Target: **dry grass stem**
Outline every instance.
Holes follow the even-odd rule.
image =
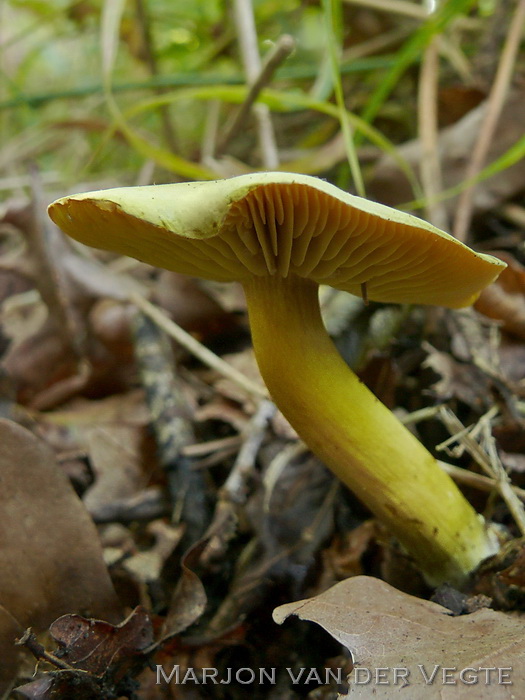
[[[418,99],[418,127],[422,150],[421,167],[421,177],[423,190],[427,203],[425,210],[425,218],[438,228],[447,229],[448,223],[445,209],[442,204],[432,203],[442,188],[442,178],[438,139],[437,91],[439,75],[439,38],[435,36],[424,52],[420,73]]]
[[[242,60],[248,84],[253,85],[257,80],[262,70],[262,65],[258,48],[258,40],[252,4],[251,0],[234,0],[233,5],[234,14]],[[258,140],[264,167],[269,170],[276,170],[279,165],[279,156],[270,111],[267,105],[261,104],[254,104],[253,110],[258,126]]]
[[[221,104],[220,100],[211,100],[208,104],[208,108],[202,141],[201,150],[201,162],[209,166],[213,166],[213,160],[218,150],[216,146],[220,122]]]
[[[495,479],[484,475],[479,474],[457,466],[438,460],[439,466],[457,482],[480,490],[489,492],[497,489],[497,483]],[[512,485],[512,491],[523,501],[525,501],[525,489]]]
[[[184,456],[189,457],[201,457],[226,448],[232,448],[236,450],[241,446],[242,439],[239,435],[235,435],[204,442],[197,443],[183,447],[181,451]]]
[[[525,536],[525,509],[518,496],[513,489],[510,479],[499,458],[491,432],[491,422],[495,416],[496,409],[492,409],[479,419],[477,425],[478,431],[482,437],[483,446],[474,439],[470,430],[464,426],[451,410],[446,407],[441,407],[440,416],[444,424],[462,446],[494,482],[495,488],[508,507],[522,536]]]
[[[181,344],[185,349],[205,364],[227,378],[234,382],[249,394],[261,398],[268,398],[268,393],[265,388],[253,382],[206,347],[169,318],[161,309],[152,304],[139,294],[132,293],[129,300],[139,308],[171,337]]]
[[[508,34],[501,55],[495,79],[489,95],[486,112],[468,165],[465,174],[465,180],[469,180],[477,175],[483,167],[490,147],[494,139],[497,125],[511,82],[512,76],[523,34],[523,29],[525,22],[525,0],[519,0],[511,22]],[[472,216],[475,185],[466,189],[460,197],[453,229],[454,235],[461,241],[467,240],[470,223]]]

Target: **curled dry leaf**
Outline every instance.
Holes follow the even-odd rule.
[[[353,657],[355,671],[349,676],[350,690],[346,697],[367,698],[391,698],[400,696],[405,700],[444,700],[460,698],[509,700],[517,697],[516,689],[525,687],[525,646],[523,642],[524,621],[522,616],[513,616],[487,609],[455,618],[440,605],[405,594],[377,579],[364,576],[358,576],[343,581],[316,597],[280,606],[273,613],[274,620],[280,624],[291,615],[317,623],[348,649]],[[506,669],[505,683],[497,684],[498,669]],[[485,683],[486,673],[479,669],[493,669],[490,684]],[[394,667],[402,671],[394,684]],[[459,674],[465,669],[474,669],[473,673]],[[478,682],[468,682],[474,677],[477,672]]]
[[[7,612],[7,616],[0,616],[0,638],[5,646],[0,649],[0,657],[9,658],[14,640],[12,633],[12,617],[23,627],[31,626],[37,629],[45,629],[57,616],[71,612],[85,612],[113,620],[119,618],[119,606],[104,562],[96,530],[87,512],[58,466],[50,449],[25,429],[10,421],[0,419],[0,470],[2,486],[0,490],[0,604]],[[14,674],[17,669],[13,666],[10,670]]]
[[[193,545],[185,554],[181,562],[181,574],[177,585],[174,591],[162,631],[162,641],[174,636],[183,631],[200,618],[204,611],[207,603],[207,596],[203,585],[200,579],[193,569],[197,566],[199,559],[209,540],[205,538]]]
[[[60,671],[48,674],[37,680],[17,688],[18,694],[31,700],[51,700],[55,698],[74,698],[78,700],[93,700],[93,698],[126,697],[132,677],[147,665],[147,657],[144,652],[153,642],[153,629],[151,621],[144,609],[138,607],[120,624],[115,626],[101,620],[87,619],[79,615],[63,615],[50,626],[51,635],[58,645],[59,651],[55,654],[48,654],[47,662],[56,664]]]
[[[101,620],[87,619],[79,615],[71,614],[62,616],[51,625],[50,630],[52,637],[59,645],[68,664],[97,676],[102,677],[110,671],[115,671],[115,667],[149,647],[153,641],[153,629],[151,621],[145,610],[139,607],[134,610],[123,622],[116,626]]]

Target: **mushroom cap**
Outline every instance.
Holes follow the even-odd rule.
[[[360,296],[363,283],[369,300],[402,303],[436,304],[455,308],[471,304],[483,288],[495,280],[506,264],[491,256],[475,252],[449,235],[417,217],[349,194],[318,178],[290,173],[268,172],[245,175],[224,180],[110,189],[62,198],[50,205],[49,213],[54,222],[71,237],[87,245],[127,255],[158,267],[217,281],[245,281],[252,275],[300,276]]]

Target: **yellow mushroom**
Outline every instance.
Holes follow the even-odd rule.
[[[477,253],[421,219],[346,193],[324,181],[304,175],[264,172],[219,181],[111,189],[63,198],[49,206],[50,216],[68,235],[90,246],[128,255],[156,266],[212,280],[241,282],[246,294],[255,354],[263,377],[276,404],[315,454],[350,488],[391,531],[433,584],[449,581],[459,584],[496,546],[483,521],[431,455],[354,374],[339,355],[323,325],[318,304],[318,285],[326,284],[375,301],[443,305],[454,309],[471,304],[483,288],[495,280],[505,265],[493,257]]]

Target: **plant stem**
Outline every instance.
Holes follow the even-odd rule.
[[[275,402],[312,451],[351,489],[390,530],[420,567],[429,582],[436,585],[445,581],[460,584],[475,567],[495,550],[483,522],[463,496],[450,477],[441,470],[433,457],[422,445],[364,385],[343,361],[324,328],[319,309],[317,285],[303,278],[270,276],[254,278],[245,284],[254,348],[262,375]]]

